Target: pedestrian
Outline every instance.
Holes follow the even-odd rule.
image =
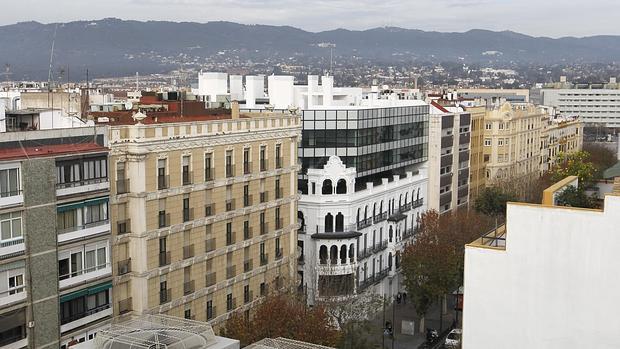
[[[407,294],[405,290],[402,294],[403,303],[406,304],[406,300]]]

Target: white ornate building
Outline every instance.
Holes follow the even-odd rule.
[[[383,295],[393,295],[402,290],[402,284],[399,272],[401,254],[407,243],[412,243],[417,219],[426,208],[425,197],[427,193],[427,168],[420,168],[417,174],[407,171],[405,176],[395,175],[391,178],[383,178],[381,184],[376,185],[367,181],[365,189],[355,191],[356,169],[345,166],[338,156],[331,156],[323,169],[307,169],[308,193],[302,194],[298,206],[298,219],[300,226],[298,233],[299,263],[299,274],[301,286],[305,289],[310,305],[327,297],[354,295],[368,290]]]

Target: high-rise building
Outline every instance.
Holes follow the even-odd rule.
[[[112,314],[112,274],[110,246],[109,197],[107,134],[104,127],[84,127],[55,129],[47,126],[55,114],[42,111],[29,110],[21,113],[13,110],[9,127],[4,126],[0,141],[0,348],[63,348],[71,340],[81,341],[92,339],[96,331],[109,324]]]
[[[554,205],[554,196],[569,186],[577,185],[577,177],[567,178],[543,192],[543,205],[508,203],[506,225],[487,234],[465,247],[462,349],[508,348],[615,348],[620,319],[609,315],[610,306],[616,310],[617,292],[620,282],[615,276],[619,259],[617,251],[620,239],[616,229],[620,215],[620,199],[618,191],[605,197],[603,209],[584,209]]]
[[[290,286],[296,275],[297,233],[297,175],[299,167],[296,156],[301,124],[300,117],[288,113],[270,114],[240,114],[234,102],[231,114],[167,118],[137,114],[134,119],[142,122],[110,125],[110,168],[112,183],[112,201],[111,205],[114,265],[114,313],[123,317],[132,314],[165,314],[211,322],[216,329],[235,311],[247,311],[268,292]]]
[[[450,211],[468,204],[469,196],[469,175],[471,114],[461,107],[453,106],[443,106],[434,101],[430,105],[428,168],[428,208],[442,213]]]

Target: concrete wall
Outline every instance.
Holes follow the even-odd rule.
[[[513,204],[508,206],[506,250],[471,246],[466,247],[464,285],[463,349],[528,348],[564,349],[577,348],[617,348],[620,318],[614,315],[617,305],[617,291],[620,287],[620,278],[614,277],[617,273],[619,237],[615,228],[620,224],[620,197],[606,196],[605,211]]]

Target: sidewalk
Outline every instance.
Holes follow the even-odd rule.
[[[413,335],[402,334],[402,321],[414,321],[415,330],[417,331],[419,327],[419,317],[410,301],[405,304],[401,302],[401,304],[395,304],[396,312],[393,316],[392,305],[386,306],[385,311],[385,322],[383,319],[383,312],[380,312],[373,321],[378,328],[383,328],[386,320],[392,322],[395,336],[394,341],[389,336],[385,336],[384,340],[381,338],[378,339],[380,349],[383,342],[384,349],[415,349],[426,341],[425,333],[417,333]],[[439,333],[440,315],[440,310],[441,306],[436,304],[431,307],[425,319],[425,328],[435,328]],[[454,317],[454,300],[448,299],[447,313],[443,317],[443,329],[445,330],[452,325]]]

